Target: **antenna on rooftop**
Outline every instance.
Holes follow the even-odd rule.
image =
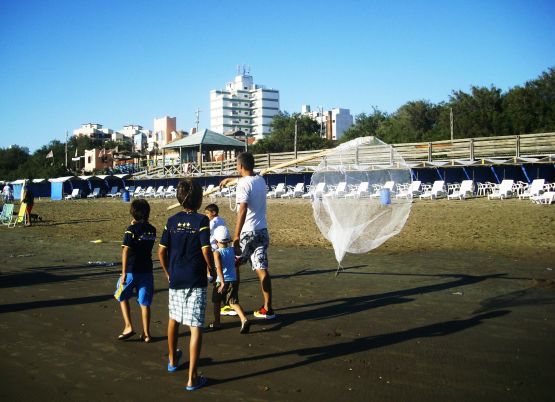
[[[196,117],[196,131],[198,134],[199,124],[199,118],[201,110],[197,107],[197,109],[195,113]]]
[[[241,75],[241,68],[240,64],[237,64],[237,75]]]

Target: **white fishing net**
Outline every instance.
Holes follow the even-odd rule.
[[[410,168],[394,148],[374,137],[363,137],[348,142],[330,151],[323,159],[312,176],[310,190],[315,221],[321,232],[333,245],[335,256],[340,266],[346,253],[362,253],[370,251],[401,231],[410,213],[412,197],[408,196],[397,197],[398,193],[409,186],[412,181]]]

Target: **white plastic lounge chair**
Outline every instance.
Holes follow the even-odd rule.
[[[295,187],[289,186],[288,187],[288,191],[284,194],[281,195],[281,198],[294,198],[301,197],[304,193],[304,183],[300,182],[301,183],[297,183]]]
[[[324,195],[326,197],[340,198],[345,196],[347,192],[347,183],[345,182],[340,182],[334,190],[329,192]]]
[[[377,198],[381,197],[381,190],[383,189],[387,189],[392,193],[393,193],[393,189],[395,185],[395,181],[386,181],[386,183],[382,186],[378,185],[374,185],[374,191],[375,192],[370,195],[371,198]]]
[[[420,195],[420,199],[427,198],[431,199],[435,199],[443,197],[446,195],[445,190],[445,183],[443,180],[439,180],[434,182],[431,189],[427,191]]]
[[[361,182],[358,186],[354,187],[349,193],[345,195],[345,198],[361,198],[368,197],[369,195],[369,182]]]
[[[2,211],[0,215],[0,223],[5,224],[7,224],[6,225],[10,223],[12,219],[14,207],[14,204],[4,204]]]
[[[74,188],[71,194],[65,196],[64,199],[66,200],[80,198],[80,196],[81,190],[77,188]]]
[[[140,195],[144,193],[144,189],[140,186],[137,186],[134,190],[133,192],[130,187],[129,193],[131,197],[140,197]]]
[[[532,181],[532,183],[528,186],[530,187],[525,188],[523,192],[519,195],[519,199],[529,198],[537,196],[538,196],[545,191],[544,190],[545,179],[536,179]]]
[[[555,191],[547,191],[539,195],[530,197],[530,199],[534,202],[538,204],[551,204],[555,202]]]
[[[113,186],[110,191],[110,192],[105,195],[108,197],[115,197],[119,196],[118,186]]]
[[[322,182],[319,182],[315,187],[311,187],[309,192],[305,194],[301,195],[303,199],[309,198],[316,197],[322,198],[325,193],[326,189],[326,183]]]
[[[488,199],[492,199],[499,198],[497,199],[509,198],[513,196],[513,187],[514,181],[512,180],[503,180],[500,185],[498,189],[494,189],[492,193],[488,195]]]
[[[100,197],[100,188],[94,188],[92,193],[88,194],[87,197],[88,198],[96,198]]]
[[[159,186],[156,190],[146,197],[151,197],[158,198],[163,197],[165,189],[165,187],[163,186]]]
[[[421,185],[421,181],[412,181],[406,190],[403,190],[396,194],[396,198],[413,198],[421,193],[420,189]]]
[[[172,185],[170,185],[165,191],[163,197],[166,198],[171,198],[176,196],[176,190],[174,186]]]
[[[448,194],[447,199],[454,199],[456,198],[460,200],[468,198],[471,198],[473,195],[473,181],[471,180],[464,180],[461,184],[459,189],[454,190],[451,194]]]
[[[149,186],[141,196],[145,198],[147,198],[151,197],[155,194],[155,190],[153,186]]]
[[[273,188],[273,190],[267,193],[267,198],[276,198],[281,196],[281,195],[286,193],[286,190],[285,183],[278,183],[278,185]]]

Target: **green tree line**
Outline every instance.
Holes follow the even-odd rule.
[[[401,106],[395,113],[387,114],[374,107],[370,114],[363,113],[356,116],[354,125],[346,131],[340,141],[344,142],[362,136],[376,136],[386,143],[401,143],[446,140],[450,139],[450,113],[453,112],[453,138],[467,138],[551,132],[555,131],[555,68],[551,68],[535,79],[527,82],[522,86],[517,86],[505,92],[495,86],[485,87],[472,86],[469,92],[453,91],[448,101],[435,104],[425,100],[411,101]]]
[[[74,174],[75,172],[68,170],[65,166],[65,143],[54,140],[30,154],[20,147],[14,146],[4,149],[0,148],[0,180],[8,180],[42,178],[48,178]],[[71,168],[71,158],[77,155],[83,155],[85,150],[103,146],[102,142],[81,136],[82,137],[71,137],[68,141],[68,163]],[[115,145],[107,142],[103,145],[108,149]],[[53,158],[45,158],[51,150],[53,154]]]

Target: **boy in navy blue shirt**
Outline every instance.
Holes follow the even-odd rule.
[[[150,207],[147,201],[143,199],[137,199],[132,202],[130,212],[133,218],[132,223],[125,232],[122,245],[122,274],[118,281],[114,297],[119,301],[125,325],[124,329],[118,337],[119,340],[125,340],[134,335],[130,312],[129,298],[133,295],[135,288],[137,293],[137,301],[141,308],[143,331],[141,338],[147,343],[151,341],[149,328],[150,322],[150,306],[152,302],[154,290],[153,281],[153,265],[151,253],[156,237],[156,228],[148,223]]]
[[[188,178],[179,183],[177,190],[177,198],[184,210],[169,218],[163,232],[158,253],[161,266],[169,281],[169,307],[168,340],[169,358],[168,371],[173,372],[177,370],[182,352],[177,347],[179,323],[189,326],[191,338],[189,348],[190,355],[189,364],[189,374],[186,389],[192,392],[208,383],[205,377],[198,376],[197,367],[200,354],[202,339],[202,329],[204,325],[207,289],[207,270],[212,271],[214,266],[210,240],[209,220],[205,215],[197,213],[202,203],[203,191],[199,184]]]

